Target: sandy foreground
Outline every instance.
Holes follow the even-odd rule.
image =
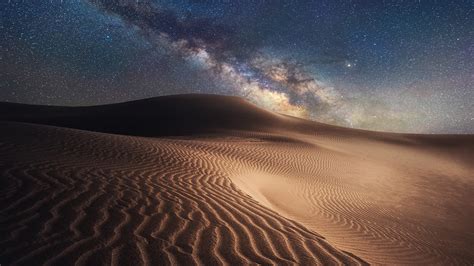
[[[0,265],[76,264],[81,265],[112,264],[126,265],[197,264],[303,264],[459,264],[472,265],[474,261],[474,135],[418,135],[381,133],[336,127],[268,112],[238,98],[206,95],[183,95],[162,97],[126,103],[93,107],[50,107],[0,103]]]

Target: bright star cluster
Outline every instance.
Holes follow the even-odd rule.
[[[262,107],[276,112],[337,125],[373,130],[420,133],[474,133],[474,70],[472,41],[474,37],[474,5],[472,1],[455,0],[439,1],[316,1],[312,2],[282,1],[210,1],[112,0],[71,0],[55,1],[11,0],[0,3],[2,14],[0,44],[0,100],[38,104],[79,105],[103,104],[179,93],[209,93],[241,96]]]

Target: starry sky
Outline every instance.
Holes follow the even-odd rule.
[[[262,107],[277,112],[341,126],[382,131],[420,133],[474,133],[474,0],[354,1],[321,0],[317,1],[252,0],[240,1],[82,0],[4,0],[0,4],[0,101],[73,106],[112,103],[172,94],[191,93],[205,93],[241,96]]]

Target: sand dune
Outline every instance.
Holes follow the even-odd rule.
[[[162,97],[141,101],[94,107],[47,107],[0,103],[0,183],[0,263],[25,265],[46,264],[66,265],[76,263],[82,265],[109,264],[151,265],[162,264],[367,264],[472,264],[474,260],[474,232],[471,221],[474,216],[474,165],[474,136],[389,134],[342,128],[303,120],[264,111],[238,98],[206,95],[187,95]]]

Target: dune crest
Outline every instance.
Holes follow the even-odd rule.
[[[92,107],[48,107],[0,103],[0,172],[0,210],[1,238],[0,263],[25,265],[40,264],[141,264],[145,265],[168,264],[352,264],[471,264],[474,260],[474,234],[470,221],[474,215],[474,168],[470,162],[474,149],[474,136],[393,134],[341,128],[267,112],[238,98],[206,95],[187,95],[162,97],[126,103]]]

